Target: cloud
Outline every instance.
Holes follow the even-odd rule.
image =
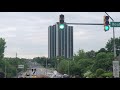
[[[8,28],[4,27],[2,28],[1,26],[0,29],[0,34],[2,32],[6,32],[4,33],[8,32],[12,32],[16,31],[16,28],[14,27],[6,27]]]

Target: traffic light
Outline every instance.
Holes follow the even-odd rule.
[[[109,16],[104,16],[104,29],[105,31],[109,31],[109,27],[110,29],[109,24]]]
[[[59,26],[60,30],[63,30],[64,28],[64,15],[60,15],[60,19],[59,23],[60,21]]]

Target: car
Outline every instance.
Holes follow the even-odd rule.
[[[47,77],[48,76],[52,78],[53,74],[54,73],[47,73]]]
[[[69,75],[65,74],[64,73],[63,78],[69,78]]]
[[[17,77],[20,78],[25,78],[23,77]]]

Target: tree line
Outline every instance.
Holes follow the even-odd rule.
[[[39,63],[45,67],[46,67],[46,62],[47,59],[47,64],[50,64],[48,65],[47,65],[49,68],[53,68],[57,70],[59,72],[63,74],[68,74],[72,76],[78,75],[79,77],[86,78],[101,78],[99,77],[103,78],[107,77],[111,78],[113,77],[112,72],[112,66],[113,68],[112,61],[114,60],[113,47],[113,38],[112,38],[107,42],[105,47],[100,49],[101,50],[95,51],[93,50],[85,52],[83,49],[79,50],[78,51],[76,54],[75,53],[72,59],[67,59],[63,57],[60,57],[49,59],[45,57],[37,57],[32,59]],[[120,53],[120,37],[115,39],[116,45],[116,51],[118,57]]]
[[[57,70],[59,72],[63,74],[68,74],[72,76],[77,75],[80,77],[85,78],[89,77],[88,78],[105,77],[112,77],[112,61],[114,60],[113,49],[113,38],[112,38],[107,42],[105,47],[100,49],[101,50],[95,51],[93,50],[85,52],[83,49],[79,50],[78,51],[76,54],[74,54],[73,58],[69,59],[67,59],[63,57],[59,57],[50,59],[45,57],[36,57],[31,60],[34,61],[38,63],[44,67],[46,67],[46,63],[48,68],[53,68]],[[5,67],[6,65],[6,74],[8,78],[15,77],[19,72],[23,71],[22,69],[18,69],[18,65],[25,65],[25,70],[29,67],[28,62],[28,60],[24,58],[16,58],[4,57],[4,51],[6,47],[6,44],[5,39],[1,38],[0,39],[0,72],[1,72],[5,73]],[[117,56],[119,56],[120,52],[120,37],[115,39],[116,44],[116,48]]]

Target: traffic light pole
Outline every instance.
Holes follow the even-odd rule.
[[[113,26],[113,38],[114,50],[114,58],[116,61],[115,57],[116,59],[116,49],[115,38],[115,31]]]
[[[113,26],[113,39],[114,51],[114,61],[116,61],[116,50],[115,37],[115,31]],[[115,21],[110,17],[110,15],[107,14],[109,13],[104,12],[109,16],[113,22]],[[114,78],[116,78],[115,75]]]
[[[79,25],[103,25],[105,24],[97,23],[66,23],[66,24]]]
[[[117,60],[115,59],[116,57],[116,50],[115,37],[115,31],[113,26],[113,40],[114,52],[114,60]],[[109,13],[104,12],[110,17],[113,22],[114,22],[114,21],[110,15],[107,14]]]

